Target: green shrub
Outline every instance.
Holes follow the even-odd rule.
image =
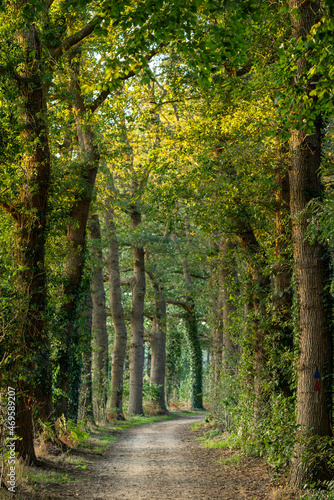
[[[88,431],[87,433],[82,422],[76,423],[70,419],[66,419],[64,415],[58,419],[58,431],[61,438],[66,438],[66,441],[71,441],[75,447],[76,446],[84,442],[89,436]]]

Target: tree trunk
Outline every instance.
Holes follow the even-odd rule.
[[[185,256],[180,258],[182,266],[184,279],[187,287],[187,304],[186,313],[187,335],[188,342],[190,353],[190,362],[191,386],[191,407],[194,409],[203,409],[203,390],[202,385],[203,373],[202,350],[199,338],[195,306],[191,292],[192,284],[192,280],[188,265],[187,259]]]
[[[144,320],[144,304],[146,284],[145,273],[144,248],[132,244],[133,264],[134,275],[132,281],[132,299],[131,322],[130,366],[130,377],[129,400],[128,410],[130,414],[143,414],[142,400],[143,378],[143,368],[144,358],[143,354]],[[133,206],[131,216],[131,228],[135,228],[141,223],[141,216],[137,208]]]
[[[155,384],[158,388],[157,395],[155,401],[159,406],[162,412],[166,412],[165,395],[165,383],[166,361],[166,304],[164,288],[161,282],[159,282],[153,272],[148,272],[154,287],[155,293],[155,300],[154,298],[155,308],[152,328],[150,334],[151,358],[150,380],[151,384]]]
[[[80,401],[79,420],[87,419],[93,423],[95,423],[93,408],[92,383],[92,322],[93,306],[91,294],[87,293],[87,306],[84,314],[86,321],[85,335],[86,339],[85,345],[85,349],[83,353],[83,359],[82,380],[80,392]]]
[[[203,409],[203,390],[202,383],[203,375],[202,350],[199,338],[195,309],[194,305],[190,303],[186,314],[187,332],[187,336],[190,353],[190,371],[192,383],[191,384],[191,408],[200,410]]]
[[[34,439],[32,417],[33,404],[36,405],[38,417],[45,421],[49,420],[52,414],[51,376],[49,362],[49,343],[45,321],[46,298],[45,257],[46,224],[51,168],[51,163],[46,118],[46,107],[41,56],[41,45],[36,27],[32,25],[29,31],[22,32],[19,41],[26,56],[20,82],[22,105],[23,138],[26,150],[23,156],[26,182],[21,191],[18,211],[14,208],[10,211],[16,220],[18,228],[18,251],[17,255],[18,273],[18,283],[24,305],[24,319],[15,339],[19,349],[20,359],[16,370],[18,387],[21,391],[18,401],[17,416],[17,434],[22,439],[17,441],[17,451],[28,464],[36,461],[33,440]]]
[[[103,260],[101,244],[101,235],[99,218],[97,214],[93,214],[89,220],[88,225],[88,234],[91,241],[92,269],[91,294],[93,307],[92,320],[92,336],[93,342],[92,377],[93,391],[94,413],[96,420],[103,421],[106,417],[106,410],[108,383],[108,337],[106,321],[106,302],[103,277]]]
[[[292,229],[293,247],[299,314],[299,351],[297,367],[298,382],[297,389],[297,423],[300,427],[300,431],[314,435],[324,436],[331,435],[331,400],[332,378],[332,342],[331,299],[325,289],[329,275],[329,254],[326,247],[317,241],[311,242],[307,234],[309,214],[306,208],[311,199],[321,197],[321,185],[319,175],[321,156],[321,136],[320,117],[317,118],[314,132],[306,134],[305,130],[292,130],[290,145],[290,204],[292,219]],[[293,15],[294,35],[298,39],[309,34],[312,26],[319,20],[320,1],[302,0],[290,0],[290,9],[298,9],[298,20]],[[291,480],[292,486],[299,487],[312,475],[314,480],[321,469],[320,463],[317,471],[307,468],[301,457],[307,446],[307,438],[296,449],[297,458],[293,462]],[[296,82],[297,83],[306,63],[304,59],[298,59]],[[314,390],[315,381],[314,377],[317,367],[320,375],[319,391]],[[305,90],[307,94],[314,88],[313,82],[308,81]]]
[[[123,418],[123,374],[127,342],[127,331],[121,297],[121,286],[119,264],[119,252],[115,226],[113,216],[113,210],[110,205],[108,211],[105,216],[105,223],[107,231],[109,251],[107,262],[109,276],[110,306],[113,321],[115,336],[112,357],[111,388],[110,407],[112,411],[117,411],[117,418]]]
[[[63,341],[59,355],[58,362],[62,368],[57,381],[58,385],[66,396],[62,396],[58,409],[58,415],[63,414],[67,417],[76,419],[78,410],[80,379],[81,365],[80,367],[79,335],[77,319],[77,307],[80,300],[81,282],[84,264],[84,255],[86,236],[86,226],[100,157],[95,135],[90,124],[84,122],[87,110],[81,94],[81,90],[77,79],[73,75],[73,84],[74,100],[73,109],[76,125],[81,158],[81,179],[85,188],[77,198],[70,215],[71,219],[67,229],[67,249],[68,255],[65,270],[65,285],[64,289],[65,303],[63,308],[64,318],[64,324]]]
[[[166,391],[166,396],[168,407],[171,400],[178,398],[177,392],[181,382],[180,377],[180,371],[177,362],[181,358],[182,352],[182,341],[180,331],[177,327],[172,325],[170,332],[166,341],[166,380],[167,384]]]

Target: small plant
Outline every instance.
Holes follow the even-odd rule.
[[[150,416],[148,417],[154,416],[161,415],[165,414],[164,410],[161,409],[160,405],[153,400],[154,401],[151,401],[143,403],[143,407],[145,415]]]
[[[161,389],[162,387],[163,386],[151,383],[150,382],[146,375],[144,378],[143,387],[143,399],[147,401],[156,401],[159,397],[161,393]]]
[[[89,434],[85,431],[83,423],[76,423],[70,419],[66,419],[63,414],[57,421],[58,431],[61,438],[68,446],[77,446],[82,443],[88,438]]]
[[[40,428],[39,436],[38,437],[40,441],[49,441],[53,442],[54,441],[55,435],[53,429],[53,423],[51,422],[44,422],[43,423],[41,419],[38,419],[38,423]]]

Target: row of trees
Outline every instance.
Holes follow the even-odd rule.
[[[17,425],[19,454],[29,463],[35,462],[34,428],[60,416],[104,419],[108,408],[123,418],[124,367],[129,365],[128,412],[142,414],[143,366],[149,362],[152,396],[160,411],[166,411],[166,394],[174,394],[187,366],[192,408],[203,408],[203,349],[211,363],[210,397],[214,413],[229,427],[237,427],[262,450],[266,443],[277,466],[292,460],[292,446],[296,456],[292,464],[292,483],[300,487],[310,474],[323,472],[323,463],[307,470],[303,457],[316,436],[331,436],[332,362],[331,225],[332,73],[331,64],[333,19],[331,1],[223,2],[106,2],[98,6],[89,1],[66,2],[33,0],[1,5],[0,95],[1,203],[2,245],[0,383],[18,387]],[[268,430],[275,424],[300,431],[283,436],[279,450]],[[319,390],[314,390],[314,373],[319,373]]]

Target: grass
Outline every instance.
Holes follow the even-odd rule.
[[[203,427],[203,422],[195,422],[191,424],[191,430],[193,431],[197,431],[202,429]]]
[[[236,454],[229,457],[221,459],[218,463],[221,465],[225,465],[234,466],[240,465],[242,458],[239,454]]]
[[[202,435],[196,439],[203,442],[203,446],[206,448],[218,448],[222,449],[227,448],[233,450],[240,449],[240,437],[235,434],[231,433],[223,432],[219,427],[215,427],[215,422],[203,420],[205,421],[191,423],[191,430],[195,432],[201,431]]]
[[[31,468],[27,470],[25,476],[29,484],[34,488],[38,487],[41,485],[46,484],[52,482],[71,482],[75,481],[75,477],[70,475],[69,473],[60,472],[52,470],[51,471],[43,469],[43,470],[36,469]]]
[[[203,438],[198,438],[198,440],[203,440],[203,447],[211,449],[215,449],[229,448],[229,447],[225,440],[220,440],[202,437]]]
[[[64,462],[70,464],[78,465],[82,465],[86,463],[86,462],[85,458],[81,457],[75,457],[68,455],[64,457]]]

